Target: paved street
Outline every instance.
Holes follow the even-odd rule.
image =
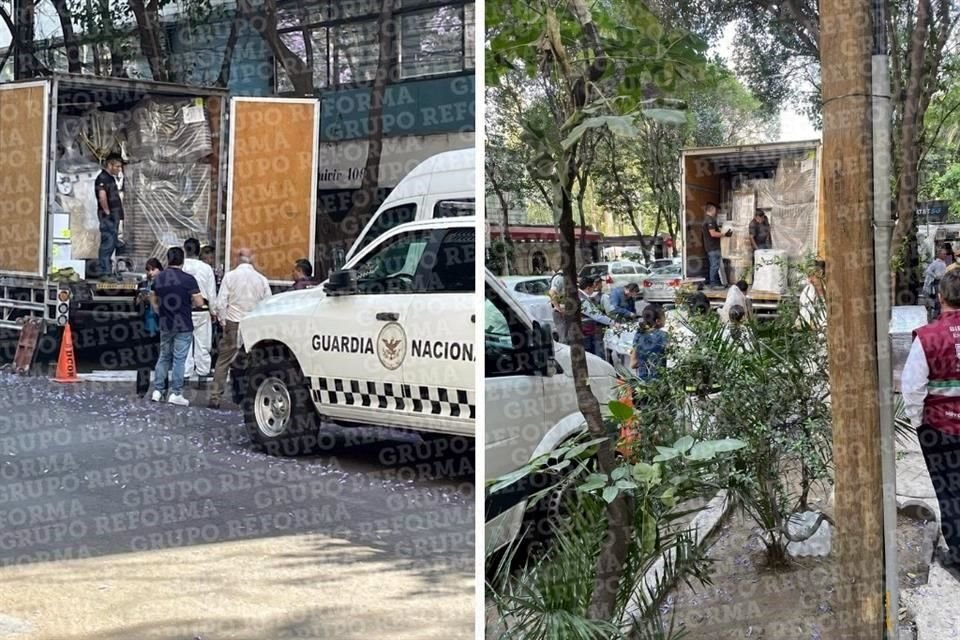
[[[0,373],[0,585],[0,638],[383,638],[472,638],[474,578],[474,492],[473,453],[463,441],[441,440],[426,443],[413,434],[370,429],[325,428],[315,455],[279,460],[251,450],[239,411],[158,405],[134,398],[132,381],[65,385]]]

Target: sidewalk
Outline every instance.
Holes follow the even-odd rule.
[[[473,638],[474,623],[473,573],[430,571],[430,557],[401,562],[377,549],[322,535],[298,535],[220,543],[66,561],[0,567],[0,640],[190,640],[324,639],[355,640],[390,637],[399,640],[449,640]]]
[[[948,638],[960,638],[960,614],[955,608],[960,598],[960,582],[944,569],[937,558],[930,558],[928,579],[925,584],[912,588],[901,588],[900,606],[907,609],[916,623],[918,640],[942,640]],[[904,442],[897,442],[896,483],[897,510],[918,519],[935,519],[939,522],[940,512],[933,486],[928,474],[918,442],[915,435]],[[938,536],[938,545],[943,545],[942,537]]]

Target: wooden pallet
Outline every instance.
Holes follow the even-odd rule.
[[[37,344],[42,331],[43,321],[38,318],[26,318],[21,329],[16,352],[14,358],[14,372],[18,374],[29,374],[35,361]]]

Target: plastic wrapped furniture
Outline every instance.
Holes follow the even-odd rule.
[[[194,100],[185,98],[146,98],[137,104],[131,112],[131,121],[127,128],[127,152],[132,160],[151,160],[160,162],[194,163],[212,154],[211,132],[205,109]]]

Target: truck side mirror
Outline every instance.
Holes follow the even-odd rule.
[[[324,289],[327,294],[334,296],[351,295],[357,293],[357,272],[353,270],[340,270],[332,273],[326,283],[324,283]]]
[[[531,357],[535,372],[546,375],[550,373],[555,356],[553,331],[550,324],[541,325],[538,321],[533,322],[531,341]]]

